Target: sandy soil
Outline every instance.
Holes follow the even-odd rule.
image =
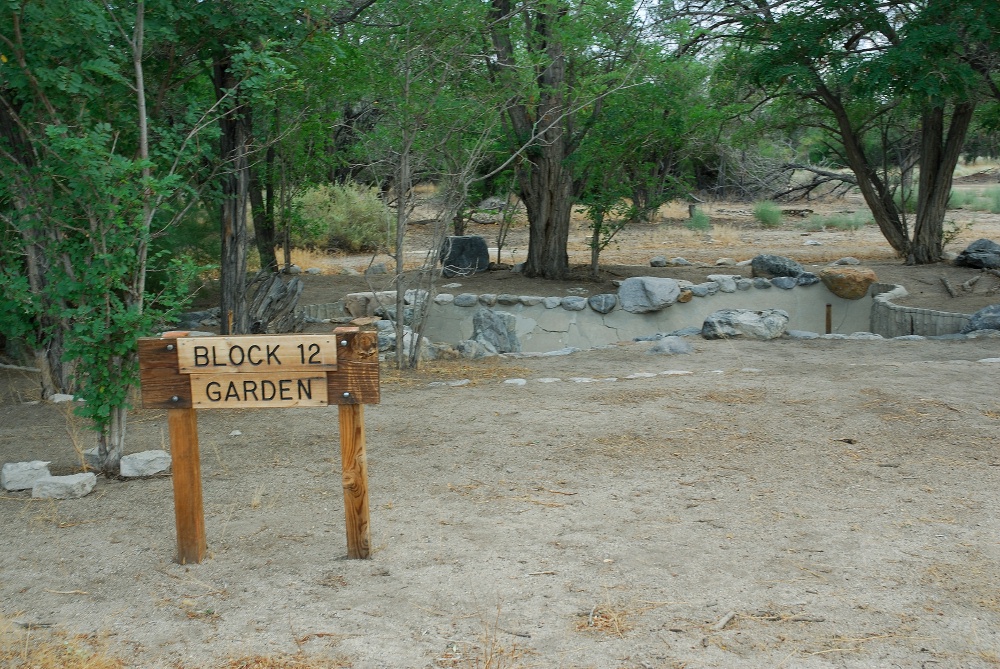
[[[89,635],[135,667],[211,667],[245,656],[294,657],[313,664],[359,668],[488,667],[988,667],[1000,663],[999,362],[1000,338],[964,341],[696,341],[693,354],[663,358],[637,343],[560,357],[437,363],[407,376],[383,368],[382,403],[366,407],[373,555],[369,561],[347,560],[335,408],[200,412],[199,420],[209,557],[202,565],[176,565],[171,478],[100,482],[94,493],[78,501],[34,501],[17,492],[0,496],[0,613],[16,630],[30,625],[33,634]],[[717,244],[652,227],[621,257],[646,274],[649,251],[703,261],[774,251],[803,260],[799,251],[861,256],[906,279],[917,302],[957,311],[998,301],[990,276],[956,299],[938,292],[939,277],[952,267],[901,268],[865,230],[837,244],[830,233],[813,233],[824,245],[804,248],[799,229],[745,230]],[[61,405],[23,403],[36,391],[30,373],[0,370],[0,461],[50,459],[55,474],[79,470],[76,449],[90,447],[92,437]],[[129,452],[164,447],[167,441],[165,412],[139,409],[131,416]],[[309,297],[321,302],[358,277],[317,276]],[[985,219],[967,238],[998,237]],[[476,281],[524,281],[505,272]],[[594,285],[579,280],[552,289]],[[469,292],[520,292],[469,287]],[[468,379],[466,385],[430,385]]]

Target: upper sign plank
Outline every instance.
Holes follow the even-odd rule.
[[[183,337],[176,339],[178,354],[178,371],[182,374],[223,374],[303,371],[336,370],[338,338],[332,335],[257,335],[253,336]]]

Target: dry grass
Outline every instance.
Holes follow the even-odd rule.
[[[321,659],[307,657],[300,653],[292,656],[250,656],[231,660],[219,665],[217,669],[343,669],[353,666],[349,661],[343,658]]]
[[[383,363],[380,369],[380,385],[407,388],[422,386],[432,382],[443,382],[469,379],[471,385],[487,381],[498,382],[510,378],[523,378],[533,373],[531,369],[509,365],[504,360],[494,357],[476,361],[464,360],[446,360],[423,363],[417,370],[398,370],[390,360]]]
[[[107,642],[102,637],[85,635],[67,636],[44,629],[26,628],[3,617],[0,621],[0,666],[10,669],[120,669],[126,666],[125,662],[109,653],[105,647]]]

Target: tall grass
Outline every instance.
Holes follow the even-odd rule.
[[[774,228],[779,226],[782,221],[782,214],[780,208],[774,202],[768,201],[761,201],[754,204],[753,209],[754,218],[765,228]]]
[[[948,202],[948,209],[968,209],[974,211],[981,211],[993,213],[1000,213],[1000,186],[993,186],[983,189],[970,189],[952,190]]]
[[[832,229],[844,231],[855,231],[872,222],[871,216],[866,212],[855,212],[853,213],[837,213],[824,216],[812,216],[800,225],[804,228],[811,231],[821,231],[827,229]]]
[[[685,227],[690,230],[698,232],[707,232],[711,227],[711,220],[708,214],[697,208],[685,224]]]

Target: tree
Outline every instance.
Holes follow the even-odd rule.
[[[86,400],[76,411],[91,420],[97,434],[102,471],[117,474],[125,436],[129,392],[137,379],[136,338],[147,333],[164,314],[181,303],[186,273],[183,265],[148,253],[155,220],[172,207],[184,209],[182,182],[177,170],[190,146],[183,135],[157,135],[179,150],[174,156],[153,155],[146,109],[144,74],[145,7],[141,0],[125,14],[124,8],[67,2],[11,6],[5,14],[0,66],[0,169],[6,177],[0,182],[0,219],[4,226],[3,264],[0,327],[6,334],[25,335],[41,370],[43,393],[72,392]],[[173,279],[165,293],[147,294],[146,277],[149,270],[170,271]]]
[[[520,3],[509,0],[491,0],[489,23],[493,56],[490,60],[491,75],[514,92],[506,106],[509,146],[519,155],[515,164],[521,195],[529,219],[529,247],[524,272],[525,276],[561,279],[569,272],[567,246],[572,206],[583,185],[577,181],[569,161],[603,112],[606,95],[630,82],[638,43],[642,40],[643,3],[619,2],[575,3],[568,0],[540,0]]]
[[[689,44],[704,44],[708,38],[723,39],[726,58],[720,62],[737,78],[744,78],[769,96],[793,95],[804,103],[818,126],[836,138],[838,156],[853,173],[858,187],[888,243],[909,263],[929,263],[941,260],[944,210],[950,191],[952,175],[977,103],[996,63],[982,54],[996,38],[982,31],[979,26],[996,22],[994,5],[985,0],[861,3],[844,0],[800,0],[778,3],[759,2],[750,9],[744,3],[697,1],[685,5],[685,14],[696,19],[700,29]],[[894,150],[888,128],[906,123],[919,147],[919,177],[915,222],[911,228],[896,196],[910,156]],[[880,148],[881,164],[870,148],[875,137]],[[890,166],[888,160],[895,151],[898,160]]]

